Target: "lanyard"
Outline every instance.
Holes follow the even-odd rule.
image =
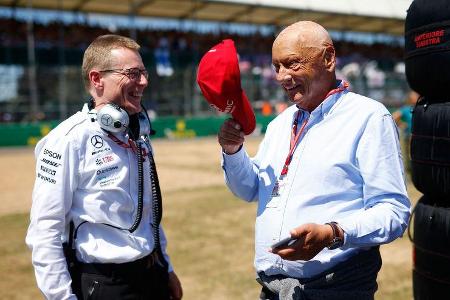
[[[115,143],[124,148],[129,149],[129,148],[135,153],[137,153],[137,149],[136,142],[129,138],[128,140],[128,144],[123,142],[116,137],[110,133],[108,133],[108,137],[112,139]],[[147,155],[146,149],[144,148],[142,148],[142,153],[143,157],[146,157]]]
[[[290,147],[289,152],[285,161],[284,165],[282,169],[281,175],[287,175],[289,166],[291,162],[293,155],[294,152],[298,143],[298,141],[304,130],[309,118],[306,118],[303,122],[301,126],[299,131],[297,133],[298,121],[299,117],[302,110],[298,110],[296,117],[293,124],[291,135]]]
[[[309,117],[304,120],[298,132],[297,133],[298,121],[301,111],[299,110],[294,121],[291,134],[290,144],[290,148],[283,167],[281,173],[282,177],[283,176],[287,175],[292,158],[297,145],[298,145],[298,141],[304,130],[307,124]],[[331,90],[326,96],[325,99],[332,95],[343,91],[347,89],[349,85],[347,81],[342,81],[341,85],[335,89]]]

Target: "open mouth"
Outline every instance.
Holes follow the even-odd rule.
[[[128,97],[129,96],[133,98],[142,98],[143,94],[144,93],[140,92],[135,91],[133,92],[128,93]]]
[[[301,89],[301,85],[296,85],[292,86],[284,86],[285,90],[289,93],[291,93],[299,91]]]

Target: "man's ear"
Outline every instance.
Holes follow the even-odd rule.
[[[90,81],[92,86],[96,89],[103,89],[103,83],[101,75],[100,77],[100,72],[95,70],[91,70],[88,75]]]
[[[326,47],[325,51],[324,60],[325,66],[328,71],[334,71],[336,63],[336,57],[335,48],[331,45],[330,45]]]

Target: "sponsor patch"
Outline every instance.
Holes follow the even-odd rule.
[[[112,166],[110,167],[109,167],[105,169],[97,170],[96,174],[99,175],[107,173],[118,169],[118,166]]]
[[[108,147],[106,147],[101,149],[100,149],[92,152],[91,155],[95,155],[106,151],[110,151],[112,149]]]
[[[50,157],[55,159],[60,160],[62,156],[59,153],[46,149],[45,148],[43,154]]]
[[[38,178],[44,181],[54,184],[56,184],[56,180],[52,178],[45,176],[39,173],[37,174],[37,178]]]
[[[61,166],[61,163],[58,163],[48,159],[44,158],[42,158],[41,161],[42,162],[46,164],[57,168],[57,167]]]
[[[108,177],[110,178],[106,177],[102,178],[102,181],[99,182],[101,188],[102,187],[103,187],[111,185],[119,178],[116,176],[112,177]]]
[[[56,174],[56,170],[51,169],[41,165],[40,168],[40,170],[44,172],[53,176],[57,175]]]

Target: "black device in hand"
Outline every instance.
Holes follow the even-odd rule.
[[[288,237],[287,237],[272,245],[271,244],[271,249],[282,248],[284,248],[290,246],[298,240],[296,238]]]

